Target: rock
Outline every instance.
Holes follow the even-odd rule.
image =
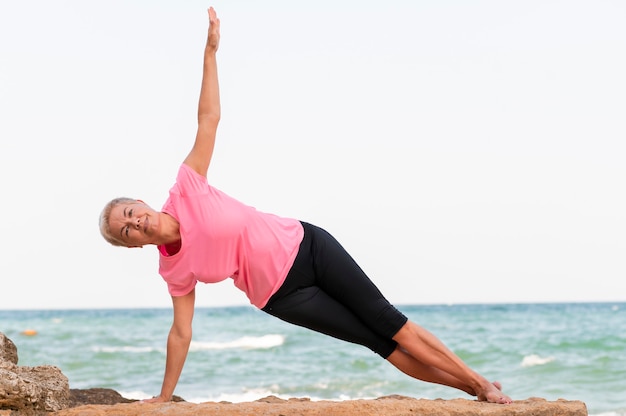
[[[74,407],[86,405],[111,405],[121,403],[129,403],[136,402],[139,400],[123,398],[116,390],[104,388],[91,388],[89,389],[70,389],[70,407]],[[177,402],[181,402],[185,401],[181,397],[174,395],[172,401]]]
[[[17,351],[14,344],[0,332],[0,336],[3,340],[0,345],[0,411],[6,413],[7,409],[13,413],[26,416],[33,415],[39,415],[45,412],[57,411],[69,407],[69,383],[67,378],[58,367],[48,365],[33,367],[17,366]]]
[[[117,392],[115,390],[103,388],[91,388],[89,389],[70,389],[70,407],[75,407],[88,404],[109,405],[121,403],[130,403],[136,401],[124,398]]]
[[[487,403],[464,399],[442,400],[415,399],[403,396],[389,396],[371,400],[327,401],[313,401],[295,398],[286,400],[270,397],[247,403],[210,402],[198,404],[184,402],[180,403],[138,403],[118,404],[110,406],[87,405],[55,412],[53,416],[113,416],[117,415],[134,416],[166,415],[187,416],[246,416],[253,415],[276,416],[294,415],[303,416],[377,416],[381,415],[390,416],[526,416],[587,416],[587,410],[584,402],[560,400],[550,402],[539,398],[516,401],[509,405]]]
[[[14,364],[18,364],[18,358],[17,349],[14,343],[4,334],[0,332],[0,362],[7,361]]]

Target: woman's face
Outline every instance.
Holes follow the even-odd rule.
[[[146,244],[154,244],[159,234],[160,219],[159,212],[155,211],[145,204],[141,202],[135,203],[125,203],[117,205],[112,209],[109,219],[109,226],[112,234],[118,238],[129,247],[140,247]]]

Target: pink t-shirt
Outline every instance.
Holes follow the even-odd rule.
[[[168,285],[169,293],[174,296],[187,295],[195,286],[197,281],[208,283],[220,282],[229,277],[233,278],[235,286],[244,291],[252,304],[260,308],[264,307],[268,300],[281,286],[294,261],[304,234],[303,227],[298,220],[280,217],[258,211],[254,208],[243,204],[208,184],[207,179],[183,163],[179,170],[175,185],[171,188],[169,197],[162,210],[180,222],[181,249],[169,257],[164,248],[159,245],[160,259],[159,272]]]

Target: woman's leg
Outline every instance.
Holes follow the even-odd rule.
[[[414,358],[414,362],[399,354],[397,349],[387,358],[402,371],[417,378],[454,387],[473,395],[477,396],[479,400],[509,404],[512,400],[500,392],[499,383],[493,384],[472,370],[457,356],[432,334],[408,320],[388,302],[362,270],[337,241],[325,231],[314,226],[305,225],[305,232],[312,234],[311,251],[315,273],[316,282],[323,290],[348,308],[373,331],[384,337],[389,337],[396,341],[404,352]]]
[[[318,287],[312,286],[299,289],[284,296],[275,299],[263,309],[264,312],[277,317],[287,322],[313,330],[331,336],[335,338],[365,346],[385,358],[393,352],[397,345],[395,341],[380,336],[372,331],[355,315],[346,307],[331,297]]]
[[[412,377],[423,381],[440,384],[461,390],[473,396],[478,396],[472,388],[455,377],[443,371],[433,367],[425,365],[417,360],[402,348],[399,345],[394,352],[386,359],[401,371]],[[495,381],[493,384],[498,390],[501,390],[501,384]]]
[[[387,360],[402,372],[414,378],[424,381],[443,385],[459,389],[473,396],[476,396],[474,390],[468,385],[464,383],[457,378],[443,371],[431,366],[429,366],[417,360],[399,345],[394,352],[388,356]]]
[[[501,392],[497,383],[491,383],[483,377],[471,369],[456,355],[431,333],[411,321],[407,322],[393,338],[403,350],[420,362],[427,366],[438,370],[460,381],[461,385],[469,387],[480,401],[484,401],[507,404],[513,402],[510,398]],[[468,391],[464,387],[460,390]]]
[[[286,281],[263,310],[290,322],[346,340],[368,346],[408,375],[423,380],[453,387],[477,396],[479,400],[506,403],[512,401],[500,392],[498,384],[492,384],[473,371],[431,334],[411,322],[387,301],[376,287],[338,242],[328,232],[305,223],[305,235],[299,253]]]
[[[446,385],[463,391],[474,396],[478,396],[471,386],[446,372],[438,368],[423,363],[415,358],[394,341],[382,337],[373,332],[349,310],[317,287],[308,287],[293,292],[272,302],[271,306],[263,309],[266,312],[290,323],[305,327],[345,341],[356,343],[368,347],[379,354],[404,373],[419,380]]]
[[[314,280],[314,284],[351,311],[372,331],[385,338],[391,339],[407,321],[407,317],[390,304],[380,291],[350,255],[332,235],[320,228],[309,224],[305,224],[305,236],[309,235],[311,264]]]

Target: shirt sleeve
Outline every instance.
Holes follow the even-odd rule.
[[[176,181],[181,196],[185,196],[200,195],[208,193],[208,187],[209,189],[207,178],[199,174],[190,167],[184,163],[180,166]]]
[[[169,292],[171,296],[183,296],[188,294],[194,289],[197,282],[195,278],[192,273],[188,273],[186,276],[177,278],[175,281],[171,280],[166,280]]]

